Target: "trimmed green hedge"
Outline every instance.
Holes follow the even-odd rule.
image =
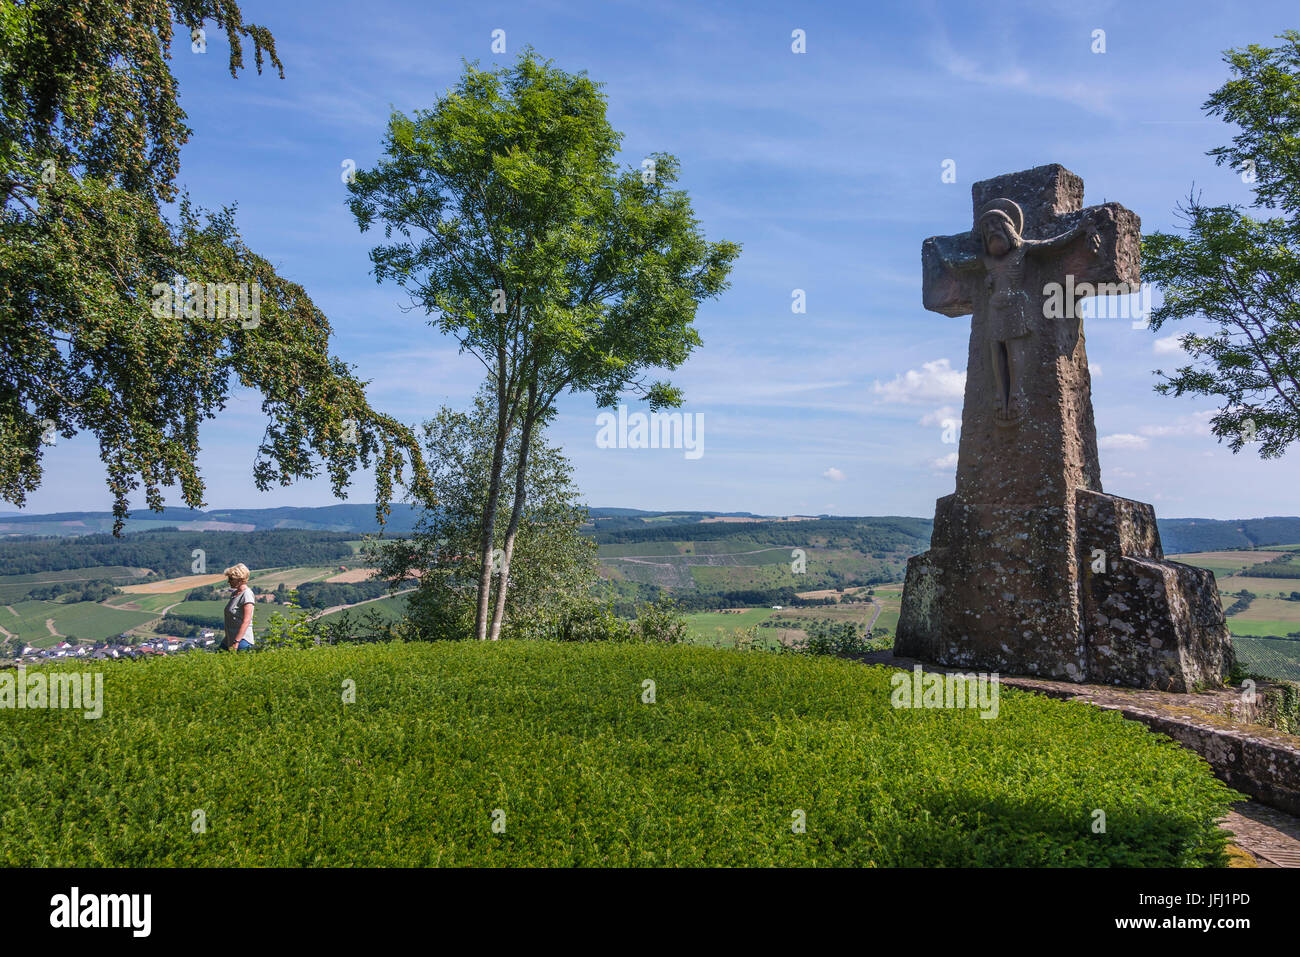
[[[0,862],[9,865],[1119,865],[1164,866],[1222,864],[1224,835],[1213,823],[1237,796],[1212,777],[1204,761],[1141,725],[1089,707],[1003,689],[999,717],[983,720],[976,711],[893,709],[889,669],[825,659],[677,646],[503,642],[349,646],[236,655],[194,654],[144,663],[106,662],[104,717],[91,721],[72,711],[0,710]],[[1106,812],[1106,833],[1093,833],[1095,809]],[[655,703],[642,703],[645,680],[655,681]],[[341,701],[347,680],[355,681],[356,703]],[[204,812],[207,833],[194,833],[196,810]],[[791,829],[799,810],[806,813],[806,832]]]

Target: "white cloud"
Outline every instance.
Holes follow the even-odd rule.
[[[952,452],[945,456],[930,461],[930,467],[937,470],[946,470],[953,469],[957,466],[959,457],[957,452]]]
[[[1091,377],[1098,377],[1102,376],[1102,367],[1097,363],[1089,360],[1089,370]]]
[[[1171,436],[1185,436],[1192,435],[1208,437],[1212,435],[1209,420],[1216,414],[1216,410],[1206,410],[1188,415],[1181,416],[1172,423],[1165,425],[1146,425],[1139,427],[1139,432],[1144,436],[1154,437]]]
[[[1153,350],[1156,355],[1186,355],[1181,345],[1181,338],[1180,334],[1175,334],[1171,336],[1155,339],[1153,343]]]
[[[948,423],[953,422],[960,424],[960,415],[956,407],[946,405],[926,414],[921,418],[919,424],[926,426],[947,427]]]
[[[1148,445],[1148,439],[1144,436],[1128,433],[1120,433],[1102,437],[1098,441],[1098,447],[1102,449],[1145,449]]]
[[[885,402],[914,403],[936,403],[960,398],[964,395],[966,371],[952,369],[949,358],[941,358],[923,364],[921,370],[909,370],[888,383],[874,382],[873,392]]]
[[[982,44],[983,63],[958,52],[951,41],[946,25],[931,13],[930,58],[950,75],[965,83],[978,84],[988,88],[1060,100],[1095,114],[1114,115],[1115,110],[1111,102],[1116,91],[1112,84],[1063,80],[1057,76],[1057,82],[1047,82],[1042,72],[1035,74],[1014,62],[1016,52],[1004,40],[995,47],[992,43]],[[964,44],[978,43],[975,37],[963,36]]]
[[[840,482],[846,479],[845,473],[836,467],[831,467],[822,473],[822,477],[835,482]]]

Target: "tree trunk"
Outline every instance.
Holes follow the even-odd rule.
[[[480,574],[475,626],[477,639],[481,641],[487,639],[492,569],[492,552],[497,504],[499,499],[502,469],[509,430],[501,387],[498,391],[498,422],[486,504],[483,519],[480,543]]]
[[[530,441],[535,421],[535,389],[530,385],[528,411],[524,419],[516,470],[515,491],[511,515],[505,538],[490,637],[494,641],[499,639],[505,609],[509,580],[509,571],[515,540],[527,494],[527,471]]]

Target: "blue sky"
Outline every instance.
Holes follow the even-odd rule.
[[[588,504],[759,512],[933,515],[934,499],[953,490],[956,445],[943,443],[942,418],[960,411],[969,324],[921,308],[920,244],[926,236],[969,229],[972,181],[1055,161],[1084,176],[1087,204],[1119,200],[1141,216],[1145,232],[1175,227],[1174,207],[1195,184],[1208,202],[1250,202],[1248,186],[1204,155],[1232,134],[1199,107],[1227,76],[1220,53],[1300,26],[1294,1],[1237,3],[949,3],[601,2],[458,3],[245,0],[244,16],[273,30],[287,75],[228,74],[224,36],[209,30],[206,55],[178,42],[173,63],[194,134],[183,154],[179,183],[208,208],[237,201],[244,240],[310,293],[334,324],[336,354],[355,365],[377,407],[414,424],[444,404],[467,407],[483,368],[401,307],[401,293],[368,274],[373,234],[361,235],[344,204],[341,163],[374,164],[389,111],[425,108],[460,76],[462,59],[505,64],[527,43],[568,71],[585,70],[603,86],[630,165],[655,150],[675,153],[706,235],[744,244],[727,294],[702,306],[697,321],[705,345],[671,378],[686,391],[685,411],[704,416],[704,455],[688,459],[681,450],[597,448],[594,402],[586,396],[565,396],[550,436],[567,450]],[[1105,489],[1154,504],[1160,516],[1226,518],[1299,513],[1296,454],[1266,463],[1250,452],[1233,456],[1207,432],[1213,402],[1157,396],[1152,371],[1177,365],[1176,329],[1134,330],[1126,319],[1086,322]],[[204,430],[201,462],[211,508],[334,503],[324,481],[259,494],[251,481],[253,453],[264,426],[256,394],[241,394]],[[46,479],[27,511],[109,509],[94,438],[77,437],[48,450]],[[372,501],[370,478],[358,474],[350,501]],[[807,313],[791,312],[793,289],[806,291]],[[806,33],[806,54],[790,50],[795,28]],[[496,29],[505,30],[506,55],[490,51]],[[956,184],[940,181],[944,160],[955,161]],[[1091,52],[1097,29],[1105,30],[1105,53]]]

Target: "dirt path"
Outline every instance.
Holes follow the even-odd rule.
[[[869,638],[872,632],[878,619],[883,612],[883,606],[873,597],[868,598],[874,609],[874,613],[871,618],[866,627],[866,634]]]
[[[50,635],[60,638],[65,637],[56,630],[54,626],[54,620],[48,617],[45,621],[45,625]]]
[[[16,617],[21,618],[21,615],[10,605],[3,606],[12,614]]]

